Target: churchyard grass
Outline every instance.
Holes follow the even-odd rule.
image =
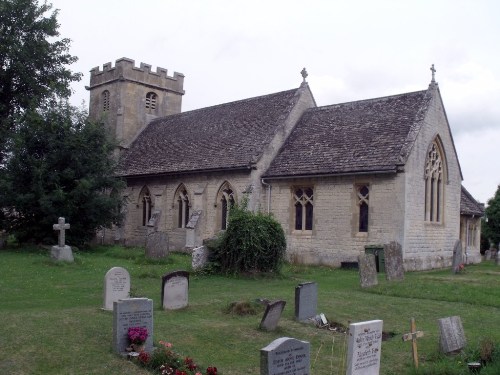
[[[161,276],[168,272],[181,269],[190,270],[190,256],[172,253],[167,261],[146,261],[140,248],[128,249],[117,247],[99,247],[86,251],[74,251],[75,262],[71,264],[55,264],[50,261],[50,250],[33,247],[0,250],[0,310],[2,333],[0,337],[0,374],[148,374],[145,370],[111,353],[112,312],[102,310],[104,274],[112,267],[119,266],[127,269],[131,276],[131,294],[135,297],[148,297],[154,300],[154,341],[170,341],[176,350],[191,357],[204,366],[217,366],[224,375],[259,374],[259,350],[278,337],[292,337],[311,342],[311,375],[342,374],[342,355],[345,351],[345,336],[294,321],[294,289],[300,282],[315,281],[318,285],[318,313],[323,311],[329,320],[344,324],[366,320],[383,319],[385,332],[393,333],[394,337],[382,343],[381,375],[414,374],[410,343],[402,343],[401,335],[409,332],[410,318],[415,317],[418,330],[424,331],[424,337],[418,339],[420,373],[466,374],[462,356],[445,357],[438,354],[439,335],[436,319],[457,315],[461,316],[468,344],[466,351],[477,350],[480,341],[486,337],[499,344],[500,289],[497,285],[500,269],[491,262],[466,267],[464,274],[452,275],[449,269],[422,272],[406,273],[403,282],[386,282],[380,273],[378,287],[360,289],[358,271],[296,265],[287,265],[280,276],[229,277],[191,274],[189,289],[189,306],[184,310],[164,311],[160,307]],[[233,301],[252,301],[258,298],[283,299],[287,301],[278,329],[272,332],[258,331],[261,315],[249,316],[228,315],[223,310]]]

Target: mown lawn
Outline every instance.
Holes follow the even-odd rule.
[[[500,289],[497,284],[500,276],[500,267],[491,262],[467,267],[465,273],[453,276],[449,270],[406,273],[404,282],[387,282],[379,275],[379,287],[360,289],[357,271],[305,266],[287,265],[278,277],[229,277],[192,274],[190,280],[189,307],[179,311],[163,311],[160,306],[161,276],[170,271],[182,269],[190,270],[190,256],[173,253],[168,260],[154,262],[145,260],[141,249],[128,249],[117,247],[98,247],[91,250],[75,252],[75,264],[55,264],[50,261],[49,251],[38,248],[0,249],[0,314],[1,320],[0,349],[0,374],[148,374],[144,370],[112,353],[112,312],[102,311],[104,274],[113,266],[125,267],[131,275],[131,296],[152,298],[154,302],[154,341],[170,341],[176,350],[192,357],[203,366],[217,366],[224,375],[259,374],[259,350],[275,339],[284,336],[311,342],[311,375],[344,374],[345,336],[294,321],[294,289],[301,282],[314,281],[318,283],[318,312],[323,312],[330,320],[346,325],[350,322],[378,319],[384,320],[384,330],[395,336],[382,344],[381,375],[414,374],[410,343],[402,343],[401,336],[409,330],[409,319],[414,316],[419,330],[424,331],[425,336],[419,339],[420,374],[467,374],[464,356],[444,357],[438,354],[439,333],[436,319],[458,314],[462,319],[468,344],[467,355],[477,349],[480,341],[488,338],[500,344]],[[287,300],[278,331],[264,332],[257,329],[262,315],[246,316],[229,315],[223,311],[232,302],[259,298]]]

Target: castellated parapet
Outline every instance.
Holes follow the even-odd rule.
[[[87,89],[92,89],[97,86],[108,84],[118,80],[126,80],[149,86],[154,89],[172,91],[182,95],[185,93],[183,89],[184,74],[175,72],[173,76],[168,76],[168,70],[157,66],[156,72],[151,72],[151,65],[141,62],[139,67],[135,67],[135,61],[126,57],[116,60],[114,67],[111,62],[103,64],[102,72],[98,66],[90,70],[90,87]]]

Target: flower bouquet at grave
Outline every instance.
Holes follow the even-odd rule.
[[[128,327],[128,338],[130,345],[128,349],[131,349],[128,351],[143,352],[144,350],[144,346],[146,341],[148,337],[148,332],[147,328],[141,327]]]

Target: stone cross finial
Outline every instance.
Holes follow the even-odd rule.
[[[436,68],[435,70],[434,65],[433,63],[430,69],[432,73],[432,78],[431,83],[435,83],[435,76]]]
[[[306,78],[308,75],[307,70],[306,72],[306,68],[303,68],[301,72],[301,74],[303,78],[303,82],[306,82]]]
[[[59,234],[58,246],[60,247],[64,247],[65,245],[65,230],[70,229],[70,224],[66,224],[65,222],[65,218],[63,217],[59,217],[58,220],[58,224],[53,224],[53,229],[56,230],[60,231]]]

